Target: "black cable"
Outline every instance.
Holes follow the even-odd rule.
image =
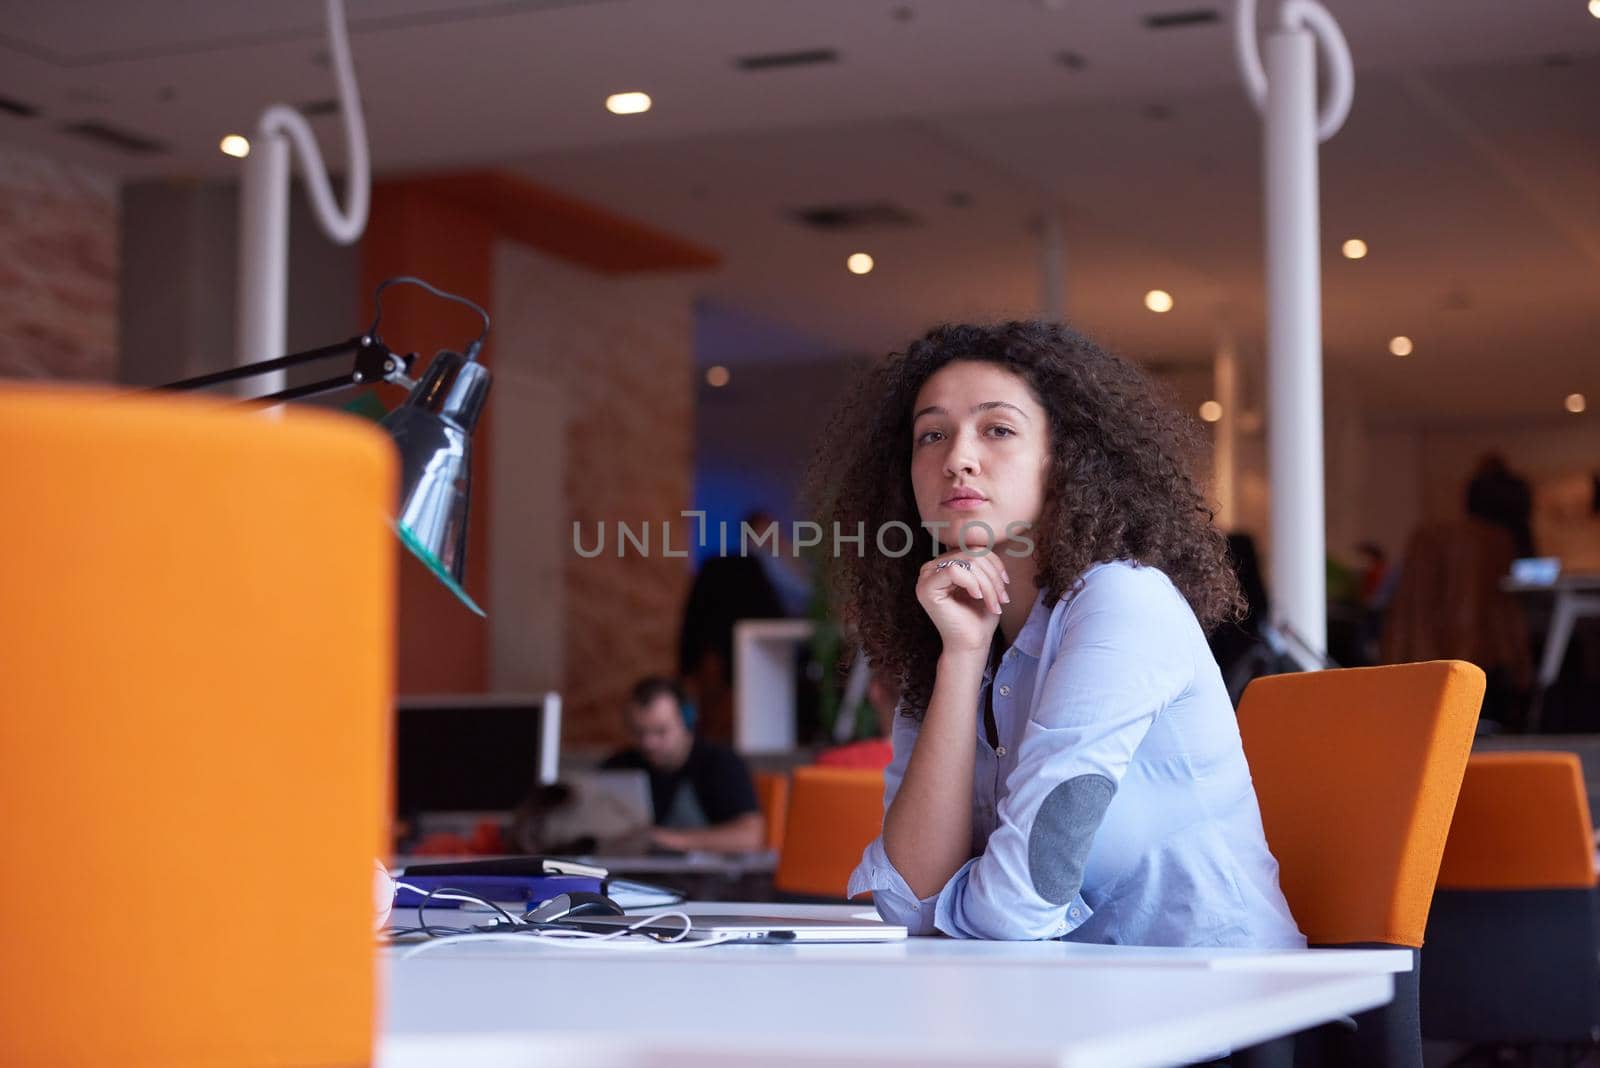
[[[430,937],[436,937],[425,919],[424,910],[436,894],[448,893],[489,908],[498,913],[513,926],[517,926],[520,922],[498,904],[464,890],[446,887],[436,887],[429,890],[417,906],[418,922],[419,928]],[[454,929],[452,933],[460,933],[462,929]],[[453,929],[440,928],[449,931]]]
[[[483,328],[478,337],[467,346],[463,355],[469,361],[475,360],[490,330],[490,317],[482,307],[467,298],[444,291],[415,276],[394,276],[379,284],[374,294],[375,306],[375,317],[369,332],[374,341],[381,341],[379,330],[382,315],[381,296],[384,289],[395,284],[409,284],[418,286],[437,296],[466,306],[476,311],[483,321]]]

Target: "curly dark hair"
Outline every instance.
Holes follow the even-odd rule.
[[[825,564],[832,602],[875,668],[897,680],[906,709],[916,715],[928,702],[942,642],[914,593],[924,555],[914,551],[897,558],[875,550],[873,533],[897,521],[922,535],[911,479],[912,407],[922,385],[946,364],[964,360],[993,362],[1023,378],[1049,416],[1051,461],[1041,515],[1034,531],[1038,586],[1052,605],[1076,588],[1089,565],[1124,559],[1161,569],[1181,592],[1205,628],[1240,615],[1244,606],[1225,542],[1190,465],[1206,449],[1203,433],[1144,372],[1062,323],[1015,320],[991,325],[943,325],[867,371],[830,422],[807,476],[807,500],[825,528],[854,532],[862,522],[868,532],[864,552],[834,552]],[[886,536],[886,545],[897,548],[903,538]]]

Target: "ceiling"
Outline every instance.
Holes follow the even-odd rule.
[[[1035,314],[1040,306],[1041,216],[1056,211],[1064,222],[1067,314],[1129,355],[1157,363],[1205,363],[1224,332],[1258,353],[1263,329],[1260,125],[1239,84],[1232,51],[1231,2],[1193,0],[346,0],[375,163],[381,174],[496,164],[719,249],[725,266],[702,279],[703,298],[776,328],[729,332],[739,342],[704,356],[727,363],[888,350],[940,318]],[[1579,0],[1326,0],[1350,43],[1358,74],[1349,122],[1321,151],[1324,329],[1330,386],[1378,418],[1563,419],[1562,398],[1577,390],[1600,412],[1600,28]],[[130,177],[227,175],[237,166],[215,147],[272,101],[308,104],[333,96],[317,0],[79,0],[63,3],[0,1],[0,96],[36,114],[0,113],[0,139]],[[913,221],[834,234],[798,224],[797,208],[888,203]],[[107,124],[164,146],[140,155],[85,142],[62,129],[82,120]],[[740,56],[833,49],[835,62],[744,71]],[[630,88],[650,92],[655,108],[625,119],[602,110],[605,95]],[[1218,19],[1152,30],[1147,16],[1213,10]],[[313,120],[331,160],[343,158],[337,115]],[[1143,309],[1143,292],[1157,286],[1175,295],[1175,310],[1159,317]],[[843,269],[850,252],[870,251],[878,268],[862,278]],[[1351,235],[1369,242],[1366,260],[1343,260],[1337,245]],[[1414,338],[1412,357],[1389,356],[1389,337]]]

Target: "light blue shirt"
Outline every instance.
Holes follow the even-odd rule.
[[[1048,608],[1041,592],[1017,638],[979,693],[970,858],[934,896],[918,900],[888,858],[880,837],[870,844],[849,882],[849,895],[871,890],[881,917],[919,934],[1014,940],[1057,938],[1086,942],[1162,946],[1304,947],[1305,943],[1279,889],[1277,864],[1268,848],[1233,709],[1200,626],[1184,598],[1159,569],[1118,562],[1090,567],[1078,592]],[[917,719],[895,716],[892,762],[886,772],[885,809],[900,785],[921,724]],[[981,709],[991,685],[998,744],[989,746]]]

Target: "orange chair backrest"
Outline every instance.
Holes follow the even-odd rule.
[[[1313,945],[1370,942],[1420,947],[1436,878],[1484,692],[1484,672],[1460,660],[1262,677],[1249,684],[1239,706],[1239,724],[1270,847],[1280,865],[1280,886],[1301,929]]]
[[[387,852],[396,539],[390,527],[398,463],[385,434],[348,416],[290,410],[275,418],[233,405],[62,388],[0,387],[0,452],[6,463],[0,507],[0,762],[0,915],[32,915],[58,889],[78,904],[44,921],[10,923],[0,964],[0,1064],[140,1065],[369,1064],[374,1038],[374,860]]]
[[[1473,754],[1468,761],[1437,883],[1441,889],[1509,890],[1570,888],[1587,889],[1596,886],[1595,841],[1579,756],[1572,752],[1506,751]]]
[[[774,889],[791,894],[844,898],[849,875],[860,860],[863,850],[880,832],[883,814],[884,774],[878,770],[811,766],[794,769],[790,793],[788,819],[774,880]]]
[[[765,847],[770,850],[781,850],[787,816],[789,781],[786,773],[757,771],[753,775],[754,786],[765,824]]]

